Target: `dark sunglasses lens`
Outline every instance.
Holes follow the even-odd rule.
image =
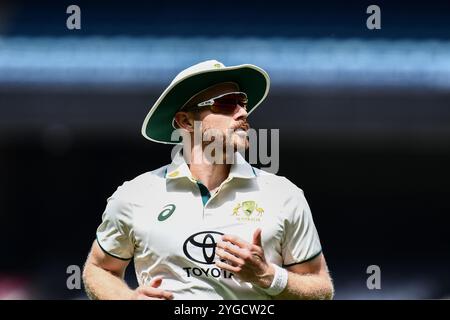
[[[215,102],[219,103],[230,104],[247,104],[247,99],[244,97],[236,95],[231,95],[233,96],[226,96],[215,100]]]
[[[230,96],[226,96],[215,100],[214,105],[221,107],[225,109],[230,112],[234,112],[234,111],[238,105],[245,108],[247,105],[247,99],[244,97],[237,95],[232,95]]]
[[[211,111],[216,112],[214,113],[233,114],[235,111],[237,106],[236,103],[228,103],[216,102],[215,104],[211,106]]]

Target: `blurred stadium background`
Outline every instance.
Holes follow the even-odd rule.
[[[280,175],[285,175],[303,189],[311,206],[336,287],[336,299],[414,299],[450,297],[450,245],[449,241],[450,179],[450,3],[434,1],[420,2],[317,1],[292,3],[280,1],[217,2],[162,1],[91,2],[1,1],[0,6],[0,241],[2,245],[0,263],[0,299],[86,299],[83,290],[68,290],[66,268],[70,265],[83,265],[108,197],[124,181],[169,162],[171,147],[149,143],[140,134],[140,127],[149,108],[169,82],[181,69],[205,59],[218,59],[227,65],[251,63],[261,66],[271,74],[272,89],[264,105],[249,118],[254,128],[280,128]],[[381,6],[381,30],[370,31],[366,27],[366,9],[371,3]],[[81,7],[81,30],[68,30],[66,9],[72,3]],[[381,290],[368,290],[366,268],[374,264],[381,267]],[[135,283],[133,271],[129,270],[127,277],[131,285]]]

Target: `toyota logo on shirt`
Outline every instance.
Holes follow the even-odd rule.
[[[203,231],[194,234],[187,238],[183,245],[183,251],[186,256],[191,260],[203,264],[214,264],[214,262],[216,247],[217,242],[220,240],[223,233],[215,231]]]

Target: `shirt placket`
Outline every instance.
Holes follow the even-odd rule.
[[[202,197],[203,207],[203,219],[207,218],[207,217],[212,215],[210,212],[209,204],[215,199],[221,190],[226,184],[232,180],[232,177],[228,177],[228,178],[224,180],[216,191],[211,195],[211,194],[207,188],[200,182],[196,182],[199,188]]]

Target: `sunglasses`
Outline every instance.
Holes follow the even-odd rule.
[[[241,107],[246,110],[248,101],[247,96],[244,92],[234,92],[230,93],[227,93],[210,99],[199,103],[196,105],[188,107],[183,111],[199,111],[205,108],[209,108],[213,113],[230,114],[234,114],[236,111],[236,109]]]

